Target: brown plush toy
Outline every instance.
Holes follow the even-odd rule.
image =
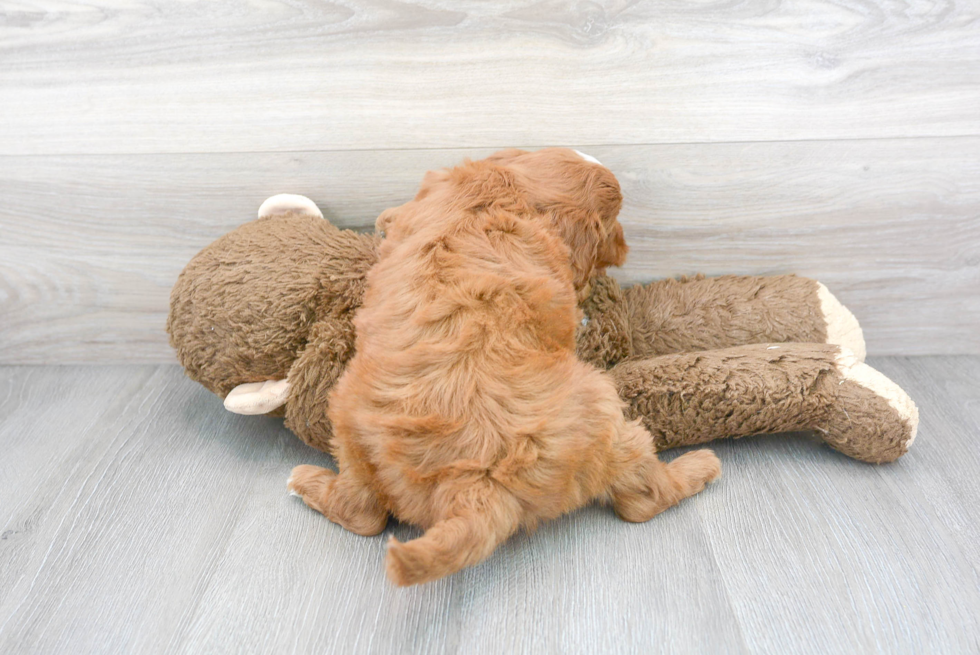
[[[632,417],[640,417],[656,441],[657,449],[698,444],[719,438],[811,430],[833,448],[853,458],[872,463],[890,462],[905,454],[915,437],[919,414],[913,402],[901,388],[864,362],[864,337],[855,318],[821,283],[796,276],[695,278],[662,281],[622,289],[614,279],[599,274],[581,305],[584,315],[578,335],[578,356],[611,374]],[[354,351],[353,315],[361,303],[366,272],[375,264],[382,234],[361,234],[331,226],[312,201],[302,196],[280,195],[270,198],[259,208],[259,216],[209,245],[186,266],[173,289],[167,327],[173,347],[190,377],[225,399],[225,407],[240,414],[284,414],[287,426],[310,446],[328,452],[332,433],[327,416],[327,397]],[[381,228],[396,207],[378,218]]]

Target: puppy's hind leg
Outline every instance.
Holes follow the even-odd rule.
[[[666,463],[660,461],[654,451],[650,434],[637,423],[630,423],[617,445],[618,453],[625,465],[610,489],[615,511],[622,519],[633,522],[644,522],[686,498],[703,490],[708,483],[718,478],[721,474],[720,462],[711,450],[705,449],[689,452]]]
[[[294,468],[286,486],[291,494],[299,496],[308,506],[324,515],[330,520],[355,533],[366,536],[376,535],[384,529],[387,522],[388,513],[379,503],[376,493],[350,470],[342,471],[339,475],[328,469],[307,465],[302,465]]]
[[[520,507],[517,501],[491,481],[484,479],[454,495],[446,494],[451,500],[443,516],[419,538],[403,543],[392,537],[389,542],[386,563],[387,576],[398,586],[408,586],[438,579],[484,560],[520,526]]]

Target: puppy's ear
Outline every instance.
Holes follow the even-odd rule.
[[[557,206],[550,213],[552,227],[569,249],[575,289],[582,288],[595,273],[599,265],[600,249],[607,238],[601,220],[597,213],[573,206]]]
[[[619,266],[624,264],[628,250],[621,225],[614,219],[605,219],[596,211],[570,206],[554,208],[551,213],[551,223],[553,227],[570,250],[570,261],[573,271],[573,280],[576,288],[582,288],[589,279],[609,266]]]
[[[601,269],[610,266],[620,266],[625,263],[627,254],[629,249],[626,243],[622,226],[618,221],[614,221],[611,229],[607,228],[607,237],[601,245],[597,253],[597,268]]]
[[[608,266],[621,266],[625,261],[628,250],[625,240],[622,226],[617,219],[622,203],[622,195],[619,183],[611,172],[603,167],[596,167],[597,169],[585,188],[584,205],[599,216],[603,237],[596,252],[596,269],[603,269]]]
[[[622,202],[622,196],[618,181],[610,171],[603,167],[584,164],[576,159],[570,163],[575,168],[588,167],[588,172],[583,182],[570,190],[562,202],[550,207],[553,225],[571,251],[571,260],[576,288],[583,288],[589,279],[609,266],[619,266],[623,264],[628,250],[622,228],[617,219]]]

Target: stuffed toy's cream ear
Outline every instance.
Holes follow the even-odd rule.
[[[289,393],[289,380],[270,380],[268,381],[242,384],[237,386],[227,395],[224,401],[224,407],[231,412],[244,415],[257,415],[269,413],[285,404]]]
[[[262,203],[258,211],[258,218],[290,213],[313,216],[323,218],[322,213],[313,201],[306,197],[301,195],[289,194],[279,194],[269,198]]]

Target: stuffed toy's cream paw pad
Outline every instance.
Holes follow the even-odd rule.
[[[288,380],[271,380],[262,382],[248,383],[237,386],[229,392],[224,401],[224,407],[231,412],[244,415],[257,415],[269,413],[286,403],[289,391],[289,385]]]
[[[827,343],[836,344],[851,352],[858,362],[864,362],[866,355],[866,348],[862,330],[856,318],[827,288],[824,284],[817,282],[817,292],[821,311],[826,322]]]
[[[878,396],[886,400],[907,427],[908,437],[903,444],[907,451],[915,440],[919,419],[917,407],[914,402],[902,388],[877,370],[859,361],[854,353],[842,347],[841,352],[836,361],[844,381],[852,381],[871,391]]]
[[[264,218],[270,216],[285,214],[290,212],[304,215],[308,215],[323,218],[322,213],[313,201],[306,197],[301,195],[289,194],[279,194],[269,198],[263,202],[258,211],[258,218]]]

